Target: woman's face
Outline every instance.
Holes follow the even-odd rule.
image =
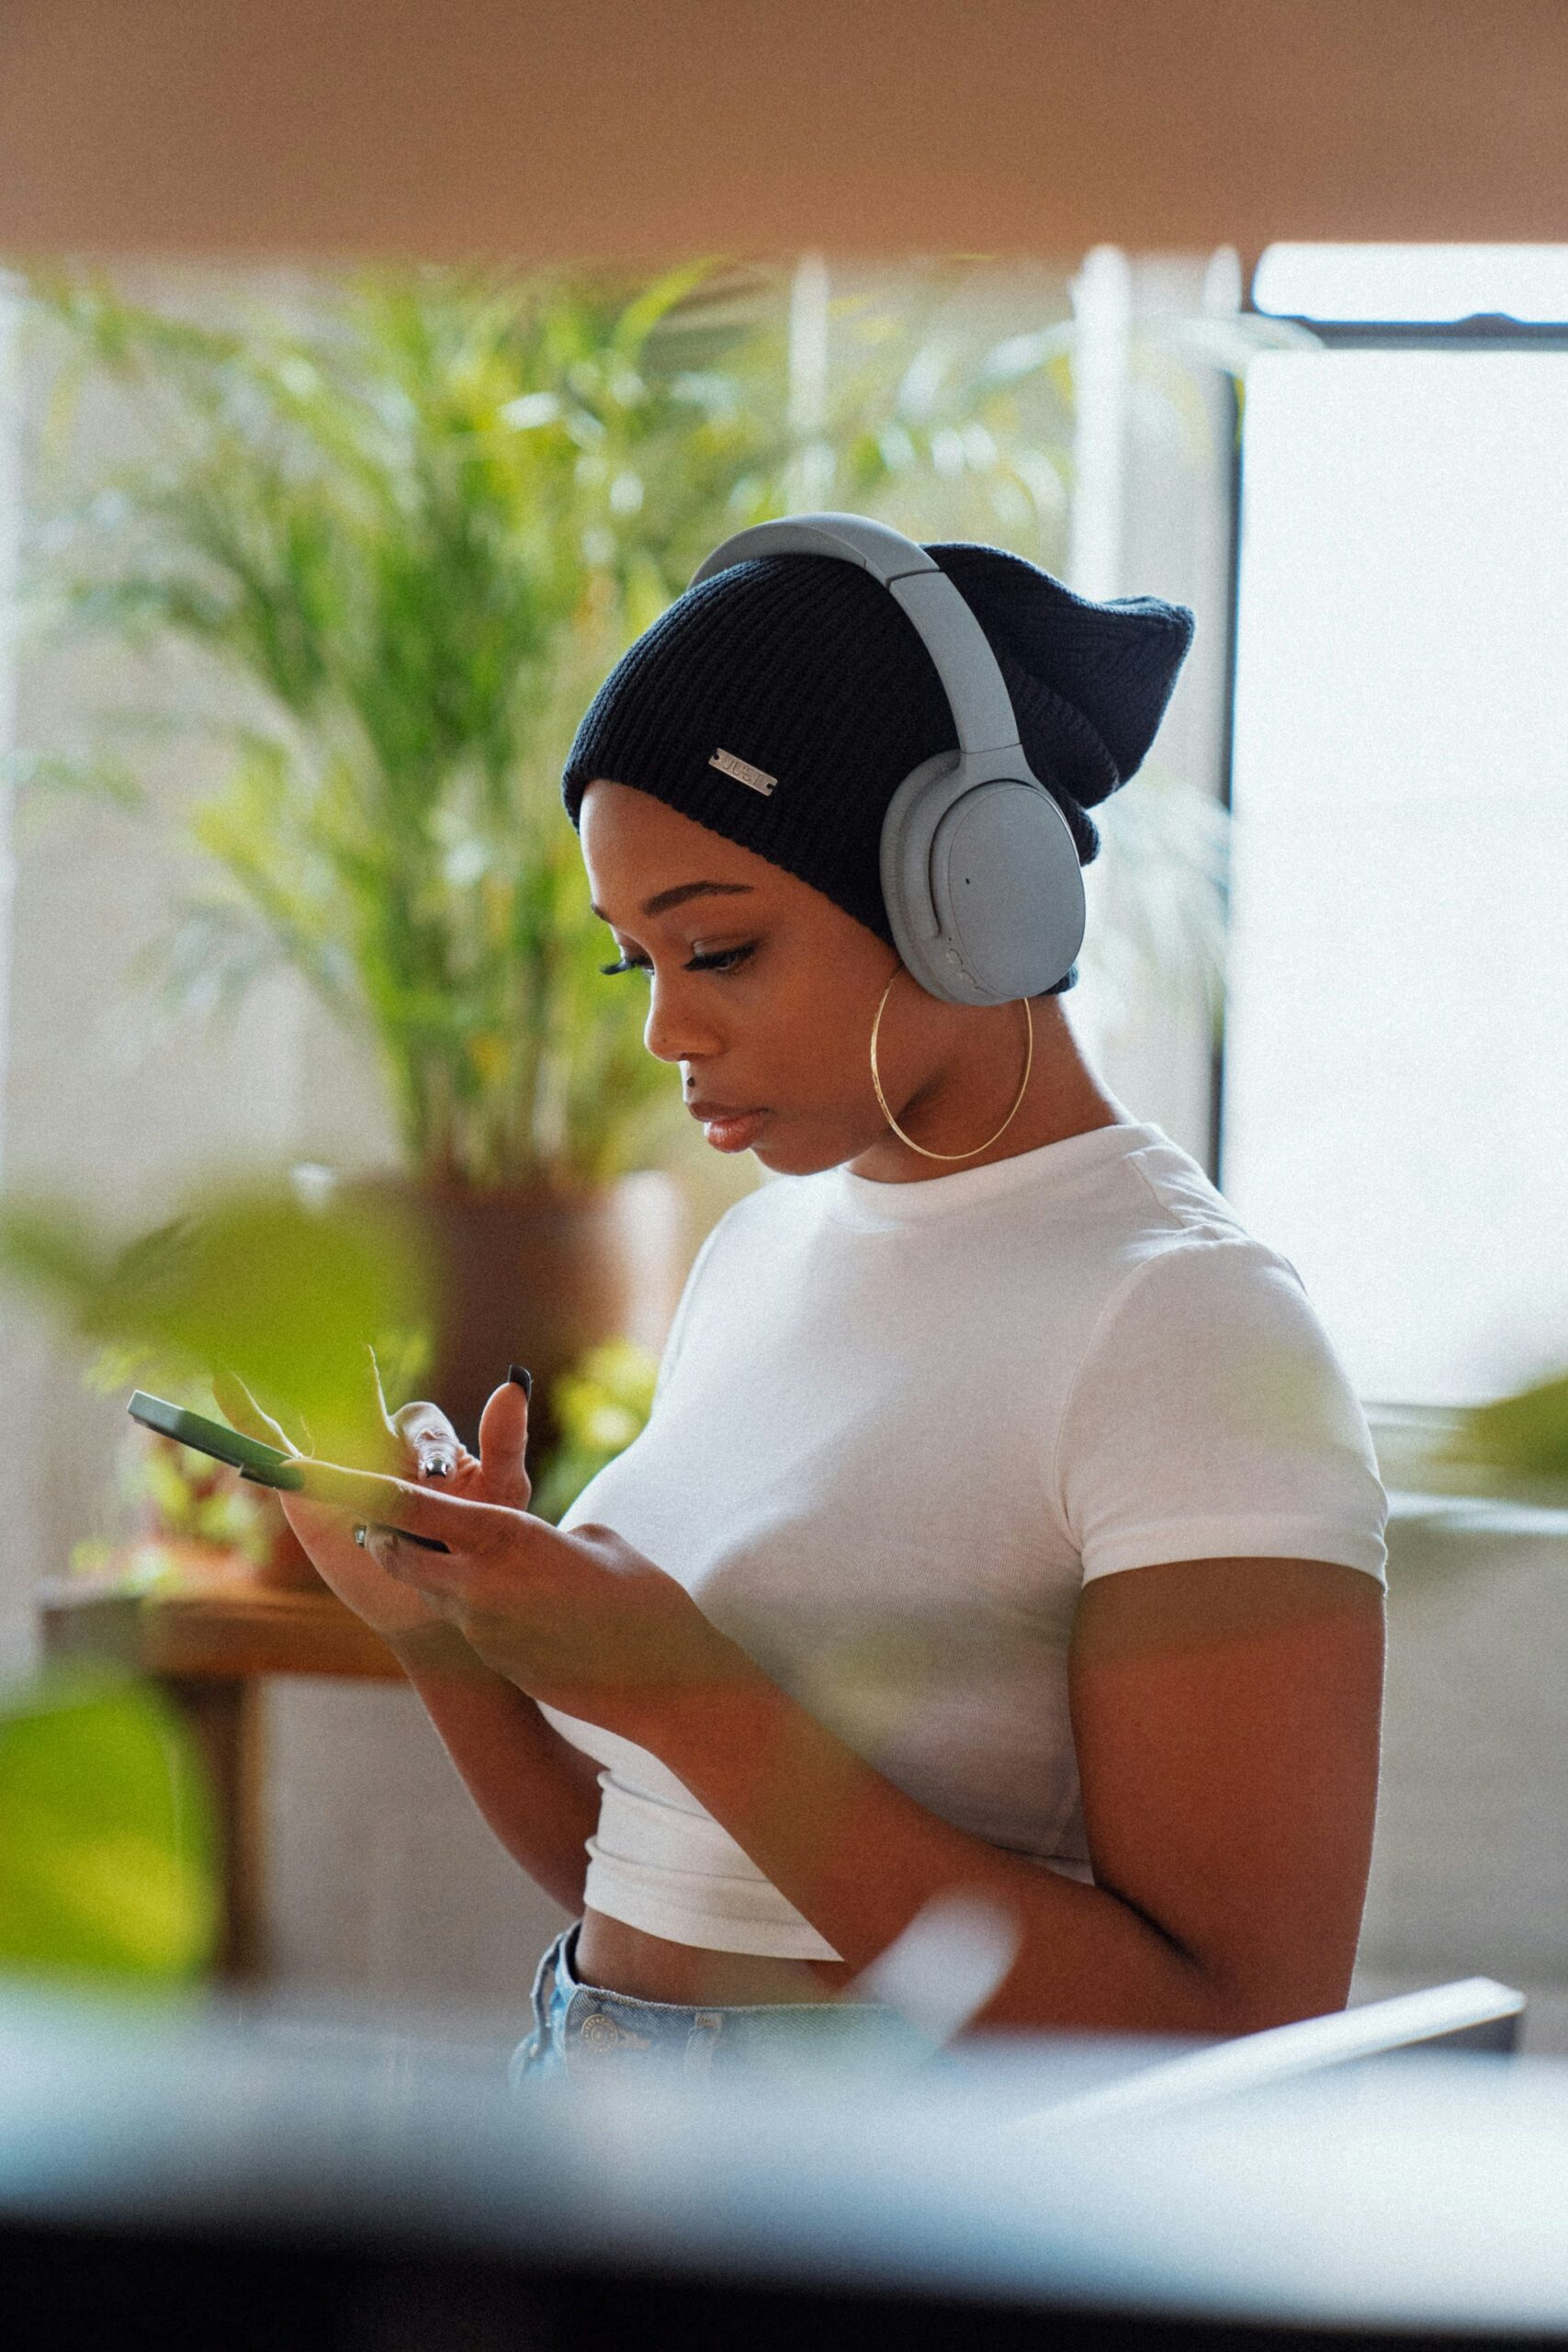
[[[620,954],[644,971],[606,979],[605,986],[649,989],[646,1045],[651,1055],[681,1066],[686,1101],[763,1114],[761,1125],[729,1136],[709,1128],[709,1139],[721,1148],[751,1149],[772,1170],[805,1174],[854,1159],[890,1136],[872,1083],[867,1047],[878,1001],[899,961],[892,948],[800,879],[634,788],[599,778],[586,788],[580,811],[580,840],[595,910],[612,927]],[[943,1010],[911,982],[890,996],[878,1041],[878,1065],[890,1104],[917,1103],[930,1081],[931,1047]]]

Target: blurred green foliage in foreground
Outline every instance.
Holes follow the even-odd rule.
[[[0,1199],[0,1276],[35,1292],[75,1336],[99,1343],[89,1385],[123,1396],[139,1385],[209,1418],[219,1418],[210,1385],[214,1373],[228,1368],[317,1456],[369,1468],[391,1468],[384,1429],[367,1419],[367,1345],[374,1349],[389,1408],[418,1396],[430,1359],[434,1305],[413,1226],[387,1200],[334,1192],[319,1200],[300,1198],[290,1184],[209,1189],[154,1230],[117,1247],[79,1211],[35,1198]],[[616,1339],[591,1349],[551,1389],[562,1439],[536,1476],[534,1511],[554,1522],[600,1468],[638,1434],[650,1413],[658,1359],[637,1342]],[[268,1537],[249,1497],[199,1456],[139,1442],[119,1464],[120,1504],[151,1503],[161,1530],[264,1556]],[[102,1569],[113,1546],[102,1541],[80,1548],[79,1567]]]
[[[321,1457],[371,1465],[378,1434],[366,1427],[365,1346],[375,1346],[389,1406],[408,1399],[427,1359],[433,1309],[414,1230],[385,1203],[339,1197],[308,1204],[281,1184],[212,1189],[153,1231],[118,1248],[94,1230],[85,1214],[41,1199],[0,1202],[0,1272],[42,1295],[77,1336],[101,1343],[93,1385],[113,1392],[141,1385],[212,1418],[211,1375],[230,1368],[288,1425],[307,1430],[310,1445]]]
[[[104,1668],[61,1668],[0,1690],[0,1971],[17,1974],[175,1985],[200,1977],[214,1957],[220,1916],[215,1824],[205,1771],[188,1732],[171,1705],[153,1689]]]
[[[659,1362],[645,1347],[628,1340],[615,1340],[587,1350],[575,1366],[552,1384],[551,1401],[561,1429],[560,1443],[536,1486],[530,1510],[555,1524],[598,1471],[627,1447],[645,1427],[651,1410]]]

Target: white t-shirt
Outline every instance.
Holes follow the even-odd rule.
[[[1078,1878],[1090,1878],[1067,1699],[1068,1634],[1084,1580],[1145,1565],[1217,1556],[1308,1557],[1384,1577],[1386,1501],[1360,1406],[1292,1267],[1246,1230],[1196,1163],[1153,1125],[1121,1122],[980,1167],[904,1183],[872,1182],[843,1167],[766,1182],[725,1212],[698,1251],[671,1326],[647,1428],[581,1491],[559,1524],[604,1523],[682,1582],[715,1624],[887,1778],[952,1825]],[[588,1905],[649,1933],[703,1948],[803,1958],[839,1956],[658,1759],[633,1742],[547,1709],[559,1731],[605,1767],[585,1894]]]

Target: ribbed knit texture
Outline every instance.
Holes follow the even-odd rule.
[[[581,724],[562,775],[562,799],[575,827],[587,784],[601,776],[643,791],[804,880],[895,948],[880,885],[882,819],[899,783],[916,766],[958,741],[945,694],[919,636],[888,591],[858,566],[830,557],[790,554],[752,558],[686,591],[631,646],[604,680]],[[1091,603],[1024,559],[983,544],[933,543],[927,547],[980,620],[1010,690],[1026,759],[1062,808],[1084,865],[1099,854],[1099,831],[1086,812],[1136,773],[1156,731],[1193,633],[1191,613],[1153,597]],[[720,749],[778,780],[768,796],[709,764]]]

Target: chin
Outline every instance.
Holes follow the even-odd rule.
[[[751,1147],[746,1155],[773,1172],[801,1173],[809,1171],[797,1165],[798,1154],[791,1152],[788,1144],[781,1145],[777,1139],[765,1136],[759,1143]]]
[[[796,1145],[793,1150],[776,1138],[767,1137],[752,1148],[749,1155],[774,1174],[806,1175],[819,1172],[854,1156],[852,1149],[829,1151],[824,1156],[820,1151],[813,1151],[808,1145]]]

